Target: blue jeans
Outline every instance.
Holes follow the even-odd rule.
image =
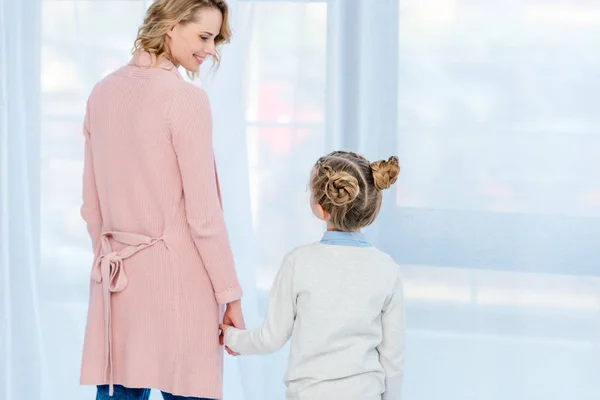
[[[133,389],[118,385],[114,385],[114,391],[113,398],[109,396],[109,385],[101,385],[97,387],[97,393],[96,400],[148,400],[150,397],[151,389],[137,388]],[[202,398],[190,397],[176,396],[168,393],[162,392],[163,400],[212,400]]]

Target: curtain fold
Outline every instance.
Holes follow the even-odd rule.
[[[242,302],[245,321],[248,326],[256,326],[262,322],[258,309],[257,274],[257,243],[254,232],[252,220],[244,106],[244,55],[246,47],[250,40],[250,31],[244,29],[244,24],[250,21],[243,21],[238,0],[228,0],[233,35],[232,42],[222,48],[222,63],[218,69],[211,69],[204,78],[201,85],[209,95],[213,117],[213,140],[221,188],[225,218],[240,282],[244,291]],[[264,399],[264,389],[261,379],[263,375],[263,359],[259,357],[225,357],[224,397],[228,398],[244,400]]]
[[[35,0],[14,1],[10,0],[0,0],[0,148],[1,152],[0,207],[1,236],[0,243],[0,399],[42,399],[44,362],[41,341],[38,280],[40,245],[40,78],[40,2]]]

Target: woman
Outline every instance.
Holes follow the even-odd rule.
[[[147,399],[151,388],[161,389],[164,399],[222,398],[222,352],[218,328],[223,304],[227,306],[223,319],[243,328],[240,300],[242,291],[238,282],[224,221],[212,147],[210,109],[206,94],[200,89],[184,81],[177,68],[181,66],[194,76],[208,55],[219,61],[216,48],[230,39],[227,4],[222,0],[156,0],[148,10],[135,42],[135,52],[130,63],[108,76],[95,86],[88,101],[84,124],[85,150],[82,215],[86,222],[95,253],[95,260],[91,274],[90,299],[82,362],[81,384],[98,386],[97,399]]]

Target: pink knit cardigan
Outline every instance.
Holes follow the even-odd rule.
[[[85,150],[82,215],[87,224],[95,253],[91,274],[89,307],[82,362],[81,383],[87,385],[118,384],[133,388],[155,388],[177,395],[195,397],[222,398],[222,349],[218,341],[218,326],[222,313],[221,305],[241,298],[242,291],[238,282],[223,216],[213,151],[210,106],[204,91],[184,81],[174,65],[167,61],[155,62],[148,53],[137,52],[129,64],[109,75],[95,86],[89,98],[84,124]]]

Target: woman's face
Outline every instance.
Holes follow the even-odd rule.
[[[191,72],[197,72],[199,68],[206,56],[213,56],[215,53],[215,39],[220,32],[222,21],[222,15],[219,9],[213,8],[203,8],[198,10],[195,16],[194,21],[184,25],[180,24],[177,25],[167,32],[167,42],[172,57],[176,65],[182,67]]]

